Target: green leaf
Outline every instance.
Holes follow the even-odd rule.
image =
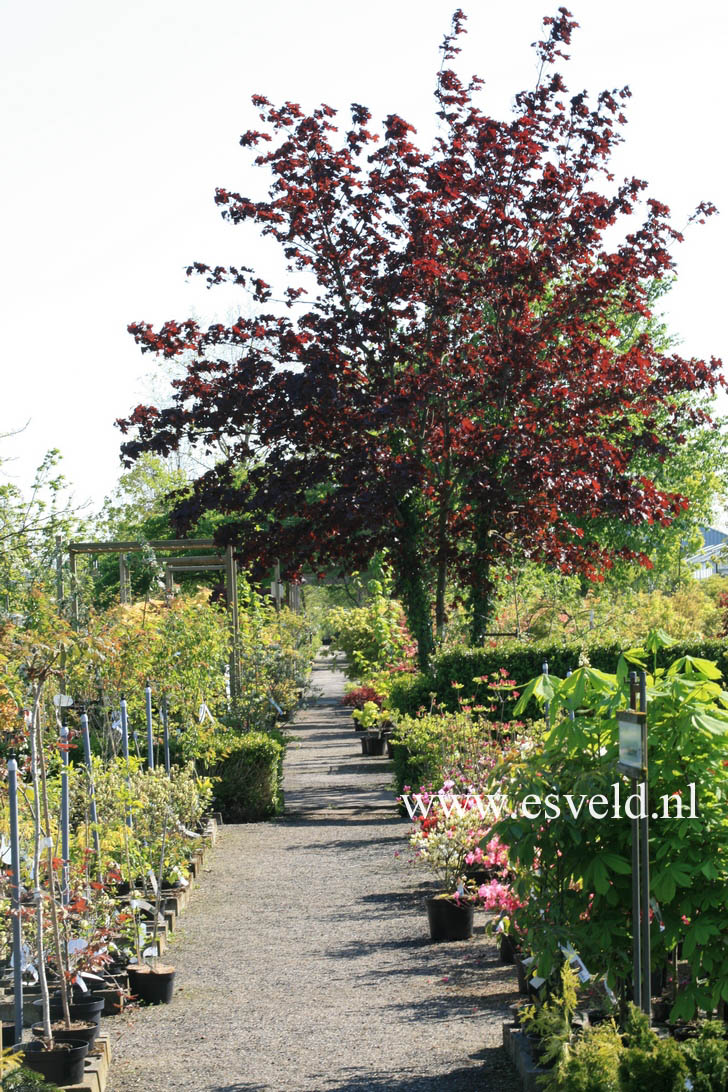
[[[602,852],[600,858],[611,871],[623,875],[630,874],[632,870],[631,863],[621,856],[617,854],[609,852]]]
[[[675,640],[668,635],[661,627],[650,631],[645,643],[645,648],[648,653],[653,654],[663,648],[669,647],[675,644]]]
[[[692,714],[690,721],[692,727],[701,731],[714,735],[722,736],[728,733],[728,717],[723,719],[705,712],[697,713]]]
[[[549,676],[542,674],[529,681],[522,693],[521,696],[514,709],[514,715],[517,716],[524,712],[529,701],[533,697],[541,701],[542,704],[553,699],[555,694],[554,683],[560,684],[561,680],[553,676]]]
[[[605,894],[609,888],[609,883],[607,870],[606,866],[601,858],[596,858],[593,864],[594,887],[596,892],[600,894]]]
[[[675,660],[670,666],[667,673],[669,677],[680,673],[691,676],[696,674],[708,679],[719,680],[722,678],[722,673],[714,662],[703,658],[686,655]]]

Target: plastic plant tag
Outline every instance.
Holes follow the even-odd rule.
[[[81,938],[73,938],[68,941],[67,947],[69,954],[73,954],[77,952],[85,950],[88,946],[87,941]]]
[[[52,837],[47,837],[40,840],[39,848],[42,852],[43,849],[51,848],[52,850],[54,843]]]
[[[185,835],[190,838],[197,839],[201,838],[202,836],[200,833],[192,831],[187,828],[179,821],[177,824],[177,830]]]
[[[12,852],[10,843],[6,841],[4,835],[0,839],[0,862],[4,865],[10,865],[12,862]]]
[[[77,975],[74,981],[80,988],[84,993],[89,992],[88,986],[81,975]]]
[[[546,979],[538,976],[534,976],[530,979],[529,984],[530,986],[537,990],[545,983]]]
[[[204,701],[199,705],[198,717],[199,723],[203,723],[205,719],[209,719],[212,723],[213,719],[209,709]]]
[[[148,876],[154,895],[156,896],[158,892],[158,887],[156,877],[153,869],[149,869]]]
[[[53,703],[56,708],[68,708],[73,706],[73,699],[71,696],[63,694],[57,694],[53,696]]]
[[[141,909],[149,911],[153,911],[154,908],[152,904],[141,898],[134,898],[130,900],[130,904],[132,908]]]
[[[278,715],[283,716],[284,714],[283,710],[273,698],[269,696],[268,700],[270,704],[276,711]]]

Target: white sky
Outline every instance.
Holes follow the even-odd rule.
[[[123,0],[6,0],[0,7],[0,265],[1,347],[0,434],[30,423],[22,435],[1,444],[0,455],[16,460],[3,467],[24,487],[49,446],[59,447],[78,500],[90,498],[96,508],[119,476],[119,434],[112,422],[146,399],[155,359],[140,355],[126,329],[129,321],[224,315],[233,301],[219,289],[207,292],[202,281],[185,282],[184,268],[194,260],[264,266],[266,257],[253,236],[222,222],[212,199],[216,185],[248,193],[259,189],[263,174],[249,167],[250,154],[238,146],[239,135],[257,120],[249,98],[255,92],[311,108],[323,101],[344,111],[353,100],[370,106],[376,118],[395,111],[414,123],[427,146],[433,131],[433,89],[441,42],[456,0],[267,0]],[[650,181],[650,194],[670,205],[680,229],[699,200],[712,199],[724,214],[690,230],[679,254],[679,282],[665,305],[670,326],[683,340],[683,354],[728,356],[722,262],[728,250],[725,99],[726,5],[715,0],[608,0],[578,0],[570,8],[581,25],[570,48],[572,63],[560,66],[570,92],[631,85],[630,122],[615,173],[638,175]],[[534,83],[536,69],[530,43],[541,35],[541,17],[557,11],[544,0],[471,0],[459,71],[485,77],[484,107],[496,116],[507,116],[514,93]]]

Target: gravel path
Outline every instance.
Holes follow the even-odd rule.
[[[364,759],[344,713],[334,705],[343,689],[342,675],[318,663],[313,678],[324,695],[314,706],[297,714],[286,764],[286,816],[271,823],[223,827],[202,882],[181,920],[169,956],[177,968],[178,985],[172,1005],[134,1010],[107,1022],[114,1057],[109,1092],[437,1092],[516,1092],[520,1087],[501,1047],[502,1024],[516,995],[514,969],[499,966],[493,943],[482,935],[482,923],[472,941],[437,945],[429,943],[421,871],[395,852],[403,847],[408,824],[396,816],[387,789],[390,778],[387,760]]]

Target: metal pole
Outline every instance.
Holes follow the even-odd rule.
[[[161,712],[163,728],[163,738],[164,760],[165,768],[168,775],[170,774],[169,730],[168,725],[168,713],[167,698],[165,694],[162,700]]]
[[[130,602],[129,585],[129,573],[126,553],[120,553],[119,558],[120,601],[123,605]]]
[[[127,702],[122,694],[120,702],[122,737],[122,751],[126,766],[127,771],[126,776],[127,786],[130,792],[129,757],[128,722],[127,709]],[[126,820],[127,826],[132,827],[132,822],[130,805],[128,802]]]
[[[642,1007],[651,1022],[651,950],[650,925],[649,911],[650,907],[649,820],[648,765],[646,730],[645,726],[644,746],[643,750],[645,767],[644,784],[645,811],[640,820],[640,828],[641,901],[642,905],[641,938],[643,977],[642,998]],[[639,706],[641,712],[646,713],[647,706],[646,693],[646,673],[641,671],[639,677]]]
[[[226,588],[227,604],[229,612],[230,634],[231,643],[229,664],[230,668],[230,687],[233,701],[239,696],[239,666],[238,661],[239,639],[239,618],[237,592],[237,564],[235,559],[232,544],[226,548]]]
[[[22,973],[22,925],[20,913],[20,854],[17,785],[17,762],[15,758],[10,758],[7,765],[9,796],[11,856],[11,899],[14,999],[15,1042],[20,1044],[23,1034],[23,996]]]
[[[542,667],[543,674],[547,679],[549,673],[548,662],[544,660]],[[548,719],[550,714],[550,702],[546,701],[544,706],[546,719]]]
[[[281,607],[280,584],[280,562],[277,558],[275,565],[274,577],[275,583],[275,605],[276,611],[280,611]]]
[[[148,766],[150,770],[154,769],[154,752],[153,729],[152,706],[152,693],[150,681],[147,678],[145,689],[147,732]]]
[[[67,749],[69,732],[66,726],[61,725],[60,734],[62,765],[61,780],[61,845],[62,867],[61,902],[64,907],[70,902],[70,876],[69,872],[70,860],[69,832],[70,822],[69,808],[68,753]]]
[[[57,534],[55,539],[56,545],[56,589],[57,603],[59,614],[62,612],[64,596],[63,577],[63,557],[62,536]]]
[[[74,628],[77,628],[79,624],[79,603],[77,577],[77,561],[76,554],[73,550],[69,549],[69,564],[71,597],[71,621]]]
[[[89,786],[90,816],[93,829],[92,833],[99,869],[101,869],[101,857],[97,810],[95,798],[95,789],[93,777],[88,716],[84,710],[80,718],[86,767],[88,772]]]
[[[640,819],[634,817],[631,821],[632,829],[632,920],[633,942],[633,1002],[638,1008],[642,1008],[641,917],[640,864]],[[630,688],[630,708],[634,709],[636,705],[636,699],[637,679],[636,672],[632,671],[629,676]],[[633,796],[638,793],[638,781],[635,777],[630,779],[631,792]]]

